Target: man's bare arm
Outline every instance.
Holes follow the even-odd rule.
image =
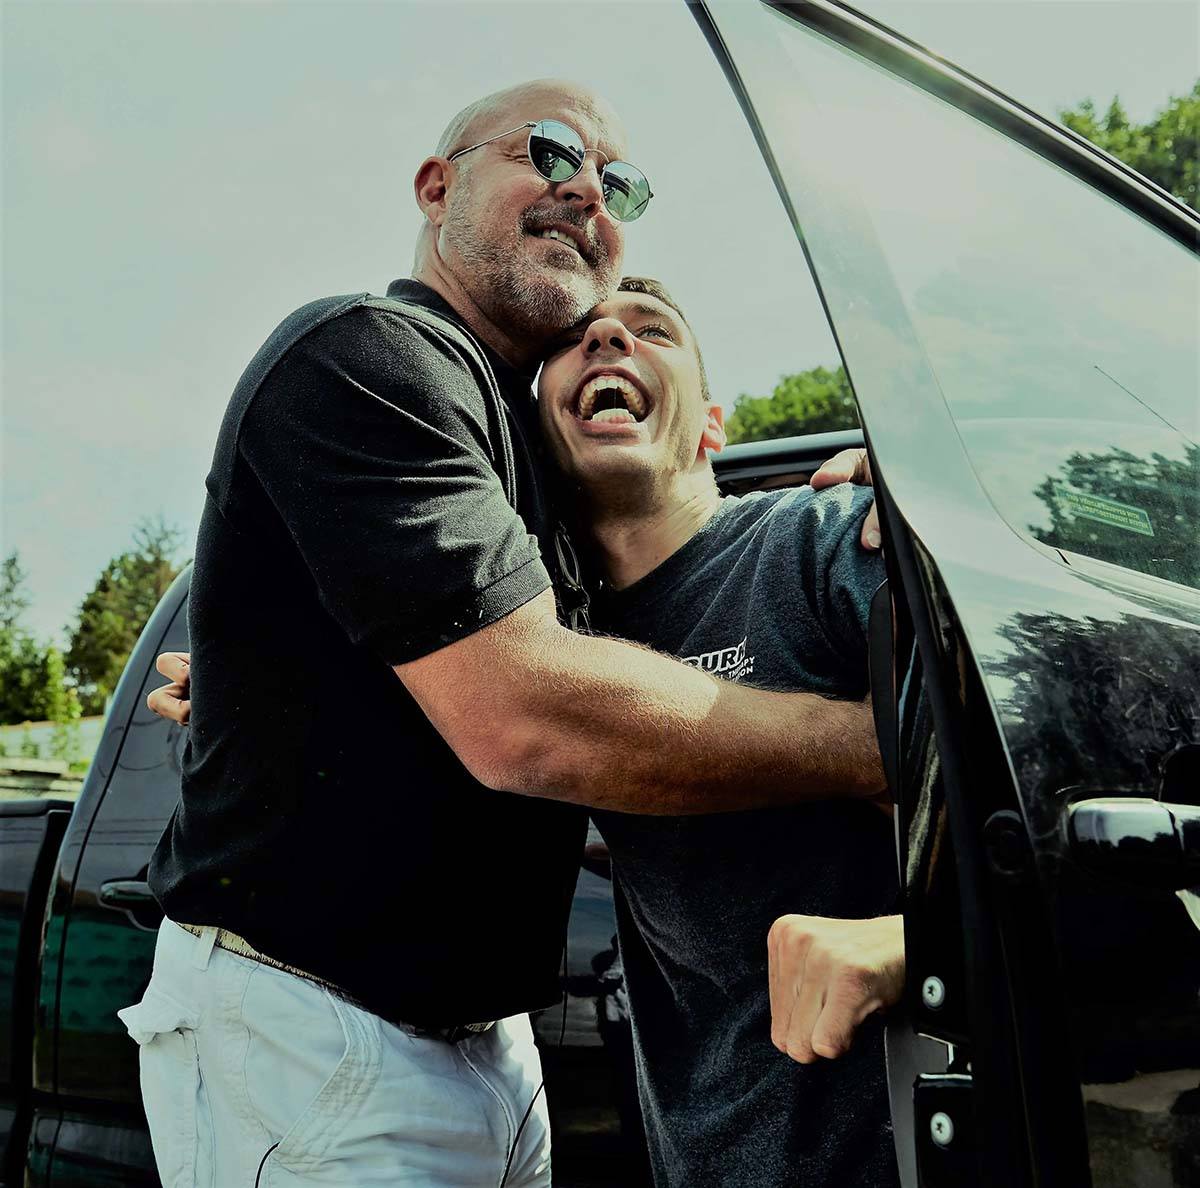
[[[871,796],[884,787],[869,702],[832,701],[812,694],[770,692],[719,680],[675,660],[621,640],[575,634],[557,622],[553,598],[548,591],[496,623],[395,671],[466,767],[486,786],[609,809],[650,814],[684,814],[751,808],[838,796]]]
[[[462,640],[395,670],[439,731],[474,776],[490,787],[628,812],[678,814],[744,809],[837,796],[871,796],[884,787],[869,703],[835,701],[804,693],[775,693],[721,681],[670,658],[624,641],[579,635],[559,625],[549,591],[504,618]],[[185,724],[190,714],[187,653],[164,653],[157,669],[172,682],[148,695],[151,710]]]

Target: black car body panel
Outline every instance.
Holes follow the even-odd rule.
[[[33,1103],[30,1073],[42,947],[43,911],[53,868],[73,805],[68,801],[37,799],[0,802],[0,1037],[0,1169],[0,1185],[18,1184],[24,1160],[24,1143],[32,1121]]]

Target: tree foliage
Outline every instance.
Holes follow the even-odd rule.
[[[1195,681],[1196,645],[1193,627],[1128,614],[1116,620],[1082,619],[1051,613],[1015,612],[999,630],[1013,649],[1006,657],[988,662],[989,669],[1013,683],[1007,700],[1011,711],[1006,736],[1024,787],[1044,786],[1050,764],[1058,787],[1095,780],[1097,757],[1103,757],[1112,786],[1145,786],[1157,779],[1162,759],[1180,745],[1194,741],[1196,720],[1200,720],[1200,688]],[[1121,745],[1113,747],[1112,731],[1119,722]]]
[[[1118,97],[1114,97],[1103,117],[1098,116],[1092,100],[1084,100],[1077,108],[1060,111],[1060,118],[1069,127],[1155,182],[1194,209],[1200,210],[1200,80],[1189,94],[1171,98],[1166,107],[1147,123],[1140,125],[1131,123]]]
[[[769,396],[739,395],[726,427],[729,443],[768,440],[784,436],[858,428],[859,424],[856,408],[844,370],[840,366],[835,369],[819,367],[783,377]]]
[[[59,648],[51,646],[46,650],[46,718],[56,724],[49,745],[49,750],[52,757],[74,763],[79,760],[81,747],[78,724],[83,712],[76,688],[67,682],[64,658]]]
[[[14,551],[0,563],[0,630],[10,630],[14,628],[32,602],[25,591],[25,584],[28,576],[20,564],[18,553]]]
[[[132,648],[154,609],[182,567],[177,559],[182,533],[160,521],[142,521],[135,530],[131,549],[113,558],[102,571],[90,593],[83,599],[65,658],[67,671],[77,688],[83,712],[91,714],[102,713],[107,699],[111,696]]]
[[[30,604],[26,589],[27,573],[22,569],[17,552],[13,552],[0,565],[0,724],[15,724],[48,719],[48,689],[47,650],[40,645],[23,623],[23,617]]]

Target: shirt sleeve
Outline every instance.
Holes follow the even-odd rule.
[[[871,489],[843,483],[818,493],[811,493],[805,508],[806,526],[800,537],[804,541],[802,565],[810,600],[819,623],[834,650],[848,659],[860,659],[865,680],[870,601],[886,576],[881,553],[864,549],[860,541],[863,521],[873,502]]]
[[[322,604],[347,636],[393,665],[421,657],[497,621],[551,585],[535,539],[508,501],[492,458],[500,449],[489,437],[486,401],[465,361],[436,331],[388,311],[357,308],[322,325],[293,345],[260,386],[243,415],[238,438],[239,454],[283,521],[314,582]]]

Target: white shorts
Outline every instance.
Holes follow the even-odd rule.
[[[515,1016],[456,1044],[407,1032],[303,979],[212,946],[215,929],[199,938],[165,920],[159,932],[152,979],[141,1002],[118,1013],[140,1048],[141,1089],[163,1188],[261,1188],[310,1185],[368,1188],[373,1185],[430,1188],[550,1188],[549,1130],[539,1062],[527,1016]]]

